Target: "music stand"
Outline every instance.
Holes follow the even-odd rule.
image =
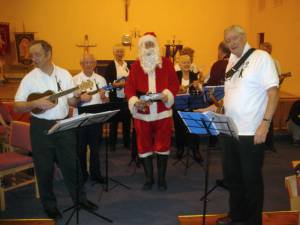
[[[128,166],[131,166],[133,162],[135,166],[134,168],[133,175],[136,173],[136,169],[141,167],[141,159],[139,158],[137,146],[136,133],[136,131],[134,127],[133,128],[131,134],[132,134],[131,139],[131,159],[129,163],[128,162]]]
[[[211,103],[213,102],[211,98],[210,99],[210,95],[213,95],[217,101],[221,100],[224,96],[225,92],[224,94],[224,85],[220,85],[216,86],[205,86],[204,89],[204,97],[206,102],[211,102]]]
[[[237,133],[237,129],[234,123],[231,118],[224,115],[218,114],[211,112],[200,113],[198,112],[178,112],[182,120],[183,120],[189,131],[191,133],[199,135],[211,135],[215,136],[220,134],[220,133],[238,138]],[[203,210],[202,225],[205,225],[206,214],[207,204],[208,182],[209,178],[209,170],[210,154],[210,150],[208,147],[206,151],[205,170],[205,180],[204,193]]]
[[[175,97],[175,103],[174,107],[178,112],[181,111],[191,111],[197,108],[202,107],[206,107],[207,105],[205,101],[204,94],[202,93],[200,94],[180,94]],[[180,162],[184,165],[185,168],[184,175],[188,175],[187,174],[188,169],[192,166],[194,162],[189,159],[193,157],[191,153],[191,149],[187,146],[184,151],[183,156],[175,161],[172,165],[174,166]]]
[[[70,118],[63,120],[58,121],[48,130],[47,134],[50,135],[61,132],[62,131],[74,129],[76,133],[77,139],[78,141],[78,132],[80,128],[89,125],[96,123],[102,123],[106,121],[119,111],[116,110],[114,111],[109,111],[100,113],[92,114],[87,114],[87,113],[79,115],[75,117]],[[108,222],[112,223],[113,221],[110,219],[88,209],[80,207],[79,198],[79,161],[77,153],[76,155],[76,165],[75,163],[76,171],[76,181],[77,185],[76,190],[76,197],[75,204],[72,206],[64,210],[63,212],[66,212],[72,209],[73,209],[72,213],[71,214],[67,220],[66,225],[68,225],[71,219],[76,212],[76,224],[79,224],[79,211],[82,209]],[[77,147],[78,149],[78,145],[77,143]]]
[[[79,114],[84,113],[96,113],[109,111],[113,110],[117,110],[119,114],[126,106],[127,108],[127,102],[110,102],[112,103],[97,104],[80,107],[78,109]],[[127,189],[131,189],[130,187],[126,185],[115,179],[109,177],[108,168],[108,154],[109,134],[109,130],[107,127],[104,129],[107,133],[104,133],[105,141],[105,189],[103,189],[107,192],[113,189],[119,185],[120,185]],[[109,188],[109,181],[111,181],[115,183],[114,187]],[[111,121],[116,114],[115,114],[108,120],[103,122],[103,123],[107,123]]]

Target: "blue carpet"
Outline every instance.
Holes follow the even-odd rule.
[[[145,192],[141,190],[144,177],[142,168],[135,168],[135,165],[128,166],[130,159],[130,152],[122,147],[118,146],[116,152],[109,152],[109,176],[131,187],[130,191],[119,185],[106,193],[102,186],[98,184],[94,185],[88,180],[86,187],[89,199],[98,204],[99,208],[98,213],[113,220],[116,225],[173,225],[178,224],[177,216],[185,214],[202,214],[202,202],[199,200],[204,193],[204,170],[199,164],[195,163],[188,170],[186,176],[184,173],[184,166],[179,163],[173,166],[174,159],[170,159],[167,172],[168,190],[164,192],[157,190],[156,185],[152,191]],[[291,145],[289,139],[278,137],[275,144],[278,153],[266,151],[264,168],[265,190],[265,198],[264,211],[272,211],[289,210],[288,195],[284,185],[284,177],[292,174],[291,160],[300,159],[300,147],[295,147]],[[34,198],[33,187],[29,186],[17,190],[6,193],[7,208],[5,212],[0,213],[1,218],[44,218],[46,217],[38,200]],[[228,209],[227,199],[228,195],[225,189],[219,187],[208,196],[208,214],[226,213]],[[214,149],[211,154],[209,173],[209,188],[215,184],[215,180],[222,177],[220,151]],[[56,180],[54,185],[59,209],[62,210],[68,207],[72,204],[62,180]],[[80,211],[79,216],[79,224],[85,224],[89,225],[100,224],[109,224],[109,223],[84,211]],[[64,224],[71,212],[67,212],[57,224]],[[202,144],[201,150],[204,157],[206,153]],[[104,152],[102,147],[101,160],[104,161]],[[69,224],[76,224],[75,216]],[[111,188],[114,183],[110,183]]]

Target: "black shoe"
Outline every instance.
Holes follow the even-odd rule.
[[[109,151],[114,152],[116,151],[116,147],[114,146],[109,146]]]
[[[168,190],[167,189],[167,183],[165,179],[161,180],[158,182],[158,189],[162,191]]]
[[[91,180],[95,182],[103,184],[104,182],[105,184],[105,180],[106,181],[104,177],[100,176],[96,177],[92,177]]]
[[[98,208],[98,206],[90,201],[88,200],[84,200],[86,201],[80,202],[80,206],[84,209],[91,211],[96,211]]]
[[[59,210],[55,207],[55,208],[45,210],[46,213],[48,217],[52,219],[57,220],[62,218],[62,215]]]
[[[178,159],[179,160],[183,158],[184,150],[178,150],[176,153],[175,159]]]
[[[197,163],[202,164],[203,163],[203,159],[199,151],[200,150],[193,150],[193,158]]]
[[[203,158],[200,156],[194,156],[193,158],[198,164],[202,164],[203,162]]]
[[[128,149],[129,151],[130,149],[130,144],[126,143],[124,143],[124,148]]]
[[[151,181],[147,181],[143,184],[142,189],[142,190],[147,191],[147,190],[151,190],[154,183],[154,179]]]
[[[295,146],[300,146],[300,140],[293,140],[293,143],[291,143]]]

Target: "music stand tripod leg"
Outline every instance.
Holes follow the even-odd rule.
[[[75,162],[76,178],[76,201],[74,205],[62,211],[64,212],[64,213],[72,209],[74,209],[73,210],[66,223],[66,225],[68,225],[75,213],[76,213],[76,224],[79,224],[79,213],[80,209],[84,209],[86,211],[90,212],[90,213],[111,223],[113,222],[112,220],[99,214],[95,212],[93,212],[84,208],[80,207],[79,198],[80,185],[79,182],[79,159],[78,155],[80,146],[78,145],[80,144],[76,143],[76,158]],[[77,128],[75,128],[76,138],[77,142],[79,139],[79,134],[80,124]],[[83,120],[82,124],[84,122]]]
[[[193,157],[191,153],[190,154],[191,149],[188,147],[186,147],[184,151],[184,153],[182,157],[182,158],[177,159],[172,165],[174,166],[178,163],[181,162],[184,166],[184,175],[187,175],[188,170],[193,164],[193,162],[190,162],[190,159]]]
[[[109,177],[108,167],[109,163],[108,157],[109,141],[109,134],[108,123],[106,123],[105,133],[104,137],[105,135],[105,175],[106,173],[105,178],[106,182],[105,183],[105,191],[108,192],[108,191],[113,189],[117,186],[120,185],[126,188],[127,189],[131,189],[130,187],[116,180]],[[115,184],[110,190],[109,187],[109,181],[111,181],[115,183]]]

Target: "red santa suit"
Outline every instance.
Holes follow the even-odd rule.
[[[140,60],[137,60],[131,67],[128,80],[126,82],[125,89],[125,93],[128,100],[129,108],[134,119],[134,124],[136,131],[139,156],[143,158],[153,154],[153,152],[160,154],[167,155],[170,153],[170,147],[172,131],[172,110],[171,108],[174,103],[174,97],[178,91],[179,87],[178,79],[172,63],[167,58],[162,58],[161,65],[156,67],[155,71],[146,74],[142,68]],[[163,101],[154,102],[143,111],[137,109],[134,105],[138,100],[138,93],[165,93],[168,97],[168,101],[164,103]]]

